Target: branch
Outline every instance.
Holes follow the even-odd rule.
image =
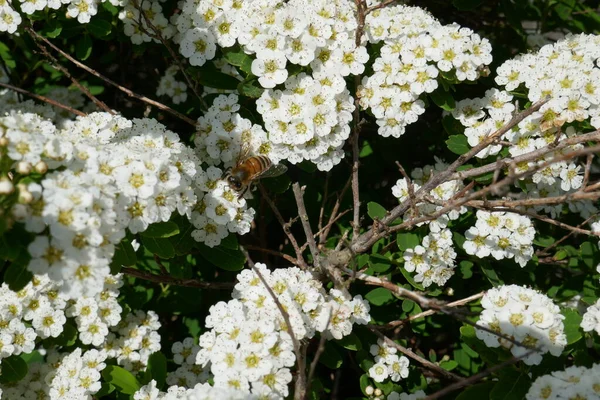
[[[432,176],[415,194],[416,201],[420,199],[442,183],[447,181],[459,167],[472,158],[481,151],[493,143],[500,137],[517,125],[523,120],[541,108],[548,100],[542,100],[532,105],[531,107],[516,115],[505,125],[493,133],[489,135],[477,145],[464,154],[458,157],[447,169]],[[356,253],[362,253],[372,246],[380,237],[376,232],[373,226],[371,229],[352,241],[352,250]],[[410,206],[410,199],[407,199],[388,213],[381,221],[382,224],[388,225],[402,215]]]
[[[91,92],[76,79],[72,76],[68,70],[57,60],[39,40],[39,36],[35,36],[30,32],[34,32],[32,28],[25,28],[29,29],[29,33],[39,49],[40,49],[46,58],[50,61],[54,68],[62,72],[66,77],[70,79],[75,86],[99,108],[112,115],[117,114],[103,102],[95,96],[91,94]]]
[[[375,328],[382,329],[392,329],[406,324],[412,321],[432,315],[436,314],[440,310],[434,310],[430,309],[417,314],[416,314],[404,319],[390,322],[385,325],[381,326],[374,326]],[[463,299],[448,303],[444,305],[445,308],[461,306],[466,304],[470,302],[481,298],[486,292],[481,292],[470,296]]]
[[[320,264],[319,255],[319,251],[316,244],[314,236],[312,232],[309,220],[303,198],[303,194],[301,188],[297,182],[293,184],[293,190],[298,209],[299,215],[307,240],[308,245],[313,258],[313,264],[318,268]]]
[[[259,183],[258,186],[262,196],[265,200],[272,210],[277,220],[278,220],[296,253],[296,258],[298,266],[303,269],[309,268],[305,261],[300,248],[296,239],[292,233],[290,229],[290,223],[286,223],[276,205],[268,195],[262,184]]]
[[[208,282],[191,279],[182,279],[176,278],[166,275],[157,275],[136,269],[127,267],[123,267],[121,270],[124,274],[153,282],[186,287],[191,287],[207,289],[230,290],[234,288],[234,283],[224,282]]]
[[[196,121],[159,102],[138,94],[127,88],[120,85],[91,68],[75,59],[45,38],[40,35],[31,28],[27,27],[25,29],[38,39],[43,41],[75,65],[120,90],[129,96],[151,105],[159,109],[169,113],[189,124],[196,127]]]
[[[328,236],[331,228],[333,224],[338,218],[337,214],[343,198],[350,185],[352,177],[346,183],[335,202],[332,212],[329,219],[328,223],[323,231],[319,236],[319,242],[322,246],[326,241]],[[343,212],[346,213],[347,211]]]
[[[464,380],[459,376],[454,374],[427,360],[408,349],[395,342],[380,332],[376,329],[369,327],[372,332],[381,339],[389,346],[395,348],[402,353],[422,364],[424,367],[436,372],[440,375],[449,380],[460,381]]]
[[[248,245],[244,245],[244,247],[248,250],[258,251],[261,252],[274,255],[278,257],[282,258],[294,265],[298,265],[298,261],[296,259],[289,255],[278,251],[272,250],[258,246]]]
[[[84,117],[88,115],[83,112],[61,103],[57,101],[28,91],[5,83],[0,82],[0,87],[4,87],[9,89],[29,96],[38,100],[49,104],[66,110],[76,115]]]

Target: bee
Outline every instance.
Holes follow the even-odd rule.
[[[286,172],[287,168],[284,164],[274,164],[266,155],[248,156],[248,151],[243,151],[238,158],[235,166],[226,171],[223,177],[229,185],[231,189],[238,193],[240,198],[246,193],[252,182],[260,179],[276,177]]]

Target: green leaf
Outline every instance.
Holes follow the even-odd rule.
[[[473,10],[480,5],[483,1],[484,0],[453,0],[453,6],[459,10],[467,11],[469,10]]]
[[[369,256],[369,267],[373,269],[374,272],[382,273],[386,271],[390,268],[392,264],[391,260],[386,257],[379,254],[373,254]]]
[[[405,268],[401,267],[399,269],[401,273],[410,285],[419,290],[424,290],[424,287],[420,284],[415,281],[410,272],[408,272]]]
[[[353,351],[358,351],[362,349],[362,344],[358,336],[353,332],[351,334],[346,336],[341,339],[335,342],[344,348]]]
[[[150,374],[152,378],[157,382],[157,387],[161,388],[165,385],[167,372],[167,361],[165,355],[160,352],[156,352],[151,354],[148,360],[148,365],[147,370]]]
[[[367,212],[368,214],[373,220],[378,219],[382,219],[386,214],[386,209],[382,206],[375,202],[369,202],[367,205]]]
[[[137,261],[137,257],[130,241],[128,238],[124,238],[116,247],[116,250],[111,264],[119,266],[128,266],[135,265]]]
[[[8,284],[8,285],[11,290],[16,292],[22,289],[30,282],[33,277],[32,273],[26,268],[31,257],[26,253],[21,253],[20,257],[16,261],[11,262],[4,275],[4,282]]]
[[[435,104],[446,111],[450,111],[454,110],[455,106],[455,101],[450,92],[446,91],[441,87],[429,94],[429,95]]]
[[[361,376],[359,381],[361,390],[365,395],[369,396],[371,395],[367,395],[366,390],[367,387],[371,385],[369,376],[366,374],[361,375]]]
[[[55,340],[56,345],[61,346],[70,346],[76,343],[79,332],[75,325],[68,319],[63,327],[63,331]]]
[[[0,376],[0,382],[5,383],[13,382],[17,382],[24,378],[27,374],[28,370],[27,364],[21,357],[13,355],[2,360],[1,369],[2,367],[2,372]]]
[[[396,238],[397,244],[399,249],[403,251],[414,248],[420,244],[420,239],[418,235],[413,233],[399,233]]]
[[[2,42],[0,42],[0,58],[6,63],[7,67],[13,69],[16,67],[16,63],[12,55],[9,47]]]
[[[384,288],[380,287],[372,290],[365,295],[365,297],[372,305],[380,306],[387,303],[392,300],[393,300],[394,296],[392,295],[390,291]]]
[[[486,347],[488,346],[476,336],[476,331],[474,327],[470,325],[463,325],[460,329],[460,336],[463,341],[461,347],[466,350],[470,357],[474,358],[478,356],[487,363],[494,366],[498,361],[498,356],[496,350]]]
[[[473,274],[472,269],[473,265],[474,265],[471,261],[465,260],[464,260],[459,263],[461,274],[462,272],[463,278],[463,279],[467,279],[471,278]]]
[[[489,399],[490,394],[493,388],[496,384],[496,382],[485,382],[470,386],[457,396],[455,400],[480,400]]]
[[[88,34],[84,34],[77,42],[75,48],[76,57],[80,60],[84,61],[91,55],[93,44],[93,42],[91,38]]]
[[[581,258],[584,263],[588,268],[595,269],[597,262],[595,255],[597,253],[596,246],[589,242],[585,242],[580,245],[580,250]]]
[[[412,311],[416,304],[416,303],[411,300],[407,299],[406,299],[402,301],[402,310],[405,312],[410,313],[411,309]]]
[[[204,258],[219,268],[229,271],[238,271],[244,268],[245,261],[245,257],[241,251],[226,248],[222,246],[218,246],[212,248],[198,242],[197,246],[199,254]]]
[[[160,222],[149,225],[147,229],[143,232],[141,232],[141,236],[145,237],[154,238],[167,238],[181,233],[177,224],[173,222],[168,221],[166,222]]]
[[[105,381],[115,386],[120,393],[132,395],[141,387],[140,383],[132,373],[121,367],[113,365],[108,365],[101,373],[101,374]]]
[[[167,259],[171,258],[175,256],[175,250],[171,242],[166,238],[162,238],[142,237],[142,242],[146,249],[152,253],[157,255],[162,258]]]
[[[86,26],[89,32],[94,36],[98,38],[104,37],[110,34],[112,29],[112,24],[108,21],[97,18],[92,18],[90,22]]]
[[[448,371],[451,371],[458,367],[458,363],[454,360],[446,360],[448,361],[443,361],[438,365],[444,369]]]
[[[237,67],[248,75],[252,74],[251,73],[251,65],[254,58],[251,57],[238,47],[237,46],[228,49],[224,49],[223,54],[226,61],[230,64]]]
[[[239,248],[239,243],[237,239],[237,235],[232,233],[229,234],[229,235],[222,240],[220,246],[221,246],[228,249],[234,250],[238,250]]]
[[[458,135],[463,134],[464,130],[464,128],[461,123],[450,115],[443,116],[442,123],[445,131],[450,135]]]
[[[188,70],[197,82],[204,86],[218,89],[231,90],[236,90],[240,81],[234,77],[223,73],[216,69],[216,68],[211,62],[201,67],[189,68]]]
[[[491,284],[494,286],[499,286],[504,284],[503,280],[499,278],[496,272],[493,267],[491,267],[489,263],[485,261],[481,261],[480,263],[480,267],[483,273]]]
[[[178,225],[180,233],[177,235],[170,237],[169,239],[174,247],[175,251],[177,255],[184,255],[189,253],[191,249],[195,246],[196,242],[191,235],[195,228],[186,218],[182,217],[174,218]]]
[[[50,19],[45,23],[43,28],[40,30],[40,34],[48,38],[55,38],[59,36],[61,34],[62,30],[62,26],[61,22],[55,19]]]
[[[500,380],[495,385],[490,394],[490,400],[521,400],[525,398],[531,384],[531,380],[526,373],[520,373],[513,369],[505,369],[501,374]]]
[[[462,135],[451,135],[445,142],[449,150],[456,154],[461,155],[467,153],[470,149],[466,136]]]
[[[565,318],[563,321],[564,327],[564,331],[567,338],[567,344],[570,345],[576,342],[582,338],[582,332],[580,326],[581,320],[582,322],[582,317],[575,309],[562,309],[561,314],[565,316]]]
[[[251,78],[253,79],[246,80],[238,84],[236,88],[240,95],[251,98],[259,98],[265,90],[260,85],[257,78]]]
[[[318,361],[323,364],[327,367],[334,370],[339,368],[343,363],[343,357],[338,351],[332,343],[326,342],[324,351]]]

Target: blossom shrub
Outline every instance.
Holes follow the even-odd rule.
[[[0,399],[286,399],[325,398],[404,399],[443,398],[474,399],[594,399],[600,396],[597,368],[600,355],[600,161],[600,15],[591,2],[537,0],[486,2],[468,0],[409,2],[366,0],[126,0],[0,1]]]

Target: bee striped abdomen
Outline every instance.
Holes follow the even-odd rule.
[[[259,155],[260,156],[255,156],[248,158],[245,162],[252,171],[252,176],[256,176],[259,175],[268,169],[269,169],[272,164],[271,160],[267,156]]]

